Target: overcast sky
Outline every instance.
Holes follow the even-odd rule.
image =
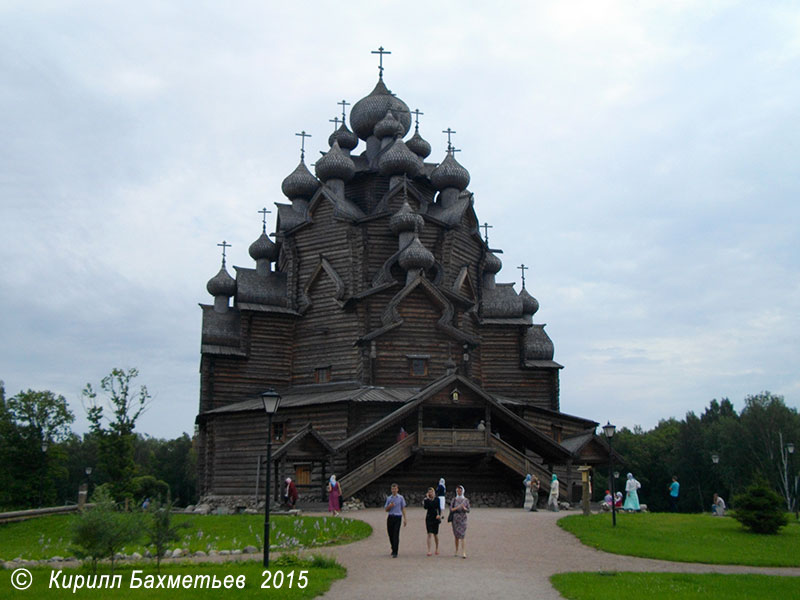
[[[498,281],[519,281],[518,264],[528,264],[527,287],[542,306],[534,321],[547,324],[561,371],[561,410],[616,425],[653,427],[660,419],[703,410],[712,398],[729,397],[740,410],[745,396],[765,389],[784,396],[790,407],[800,402],[800,174],[800,7],[794,2],[424,2],[313,2],[314,9],[273,2],[91,2],[4,0],[0,2],[0,193],[3,239],[0,243],[0,375],[10,396],[25,388],[50,389],[67,397],[77,417],[75,431],[87,430],[79,391],[117,367],[138,367],[155,400],[137,430],[160,438],[191,432],[198,407],[201,303],[212,303],[204,285],[219,270],[219,241],[232,243],[228,265],[254,266],[246,250],[261,232],[259,209],[283,201],[279,183],[298,163],[300,129],[310,133],[309,157],[324,149],[342,98],[354,103],[372,90],[377,79],[377,57],[369,53],[381,44],[393,53],[384,59],[386,84],[409,105],[422,111],[420,133],[434,146],[430,161],[443,160],[447,141],[442,129],[452,127],[459,160],[471,173],[477,216],[491,224],[490,245],[504,250]]]

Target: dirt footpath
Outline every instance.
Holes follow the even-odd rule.
[[[346,579],[335,582],[329,592],[322,597],[328,600],[432,599],[439,600],[450,597],[468,600],[492,597],[505,599],[554,600],[562,598],[549,582],[549,576],[558,572],[611,570],[708,573],[757,573],[800,576],[800,568],[765,568],[681,563],[613,555],[584,546],[573,536],[556,525],[556,519],[571,513],[526,512],[521,509],[472,509],[466,538],[468,558],[454,557],[454,542],[449,524],[442,523],[439,556],[426,557],[426,537],[423,508],[407,509],[409,525],[401,529],[399,557],[391,558],[384,511],[375,508],[344,515],[366,521],[375,529],[369,538],[353,544],[325,549],[349,570]]]

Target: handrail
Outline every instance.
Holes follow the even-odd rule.
[[[339,481],[341,488],[346,494],[350,495],[358,491],[375,479],[410,456],[412,447],[417,443],[417,433],[413,432],[403,439],[354,469],[342,477]]]

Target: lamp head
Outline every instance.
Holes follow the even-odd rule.
[[[602,427],[604,434],[607,438],[611,438],[615,435],[616,426],[612,424],[608,421],[607,424],[603,426]]]
[[[720,459],[719,454],[715,452],[711,454],[711,457],[713,464],[718,464]]]
[[[265,412],[269,415],[273,415],[278,409],[281,401],[281,397],[272,387],[261,393],[262,402]]]

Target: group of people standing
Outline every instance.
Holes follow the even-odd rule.
[[[436,489],[429,487],[422,504],[425,511],[425,521],[427,536],[427,556],[431,556],[432,552],[439,556],[439,526],[444,515],[446,500],[446,488],[445,479],[441,477]],[[469,500],[464,496],[465,489],[462,485],[458,485],[455,490],[455,495],[450,503],[447,521],[451,523],[455,546],[455,555],[467,559],[465,538],[467,529],[468,514],[470,510]],[[387,513],[387,531],[391,548],[391,555],[394,559],[398,555],[400,528],[407,526],[406,508],[407,504],[405,499],[399,492],[399,485],[394,482],[391,486],[391,493],[386,499],[384,509]]]
[[[538,494],[540,486],[540,480],[535,475],[527,474],[523,481],[523,485],[525,492],[525,498],[523,508],[529,511],[538,511],[537,505],[538,503]],[[548,497],[547,508],[552,511],[559,512],[559,482],[556,474],[554,472],[551,477],[550,490]]]

